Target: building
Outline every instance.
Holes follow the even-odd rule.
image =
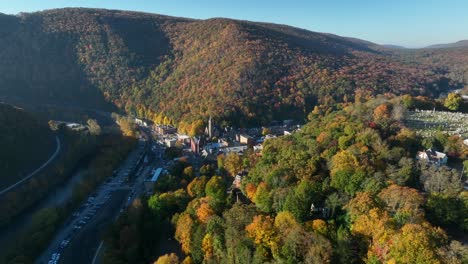
[[[166,146],[169,147],[175,147],[176,145],[177,140],[173,138],[168,138],[164,140]]]
[[[177,134],[177,138],[179,141],[183,141],[184,143],[188,143],[190,141],[190,137],[188,135],[182,134]]]
[[[213,132],[212,119],[210,115],[208,122],[208,126],[205,129],[205,134],[208,135],[209,138],[211,139],[213,136]]]
[[[135,118],[135,123],[138,125],[143,126],[147,126],[148,124],[145,120],[137,118]]]
[[[254,146],[253,147],[254,151],[262,151],[263,149],[263,145],[262,144],[258,144]]]
[[[236,139],[242,144],[244,144],[249,145],[254,143],[254,141],[252,137],[246,134],[239,134]]]
[[[232,186],[233,185],[234,188],[240,188],[241,186],[243,177],[247,175],[247,172],[243,171],[239,173],[235,176]]]
[[[175,127],[168,125],[157,125],[156,128],[156,132],[159,134],[165,135],[166,134],[173,134],[177,132],[177,129]]]
[[[444,153],[435,151],[431,149],[429,149],[425,151],[421,151],[417,153],[416,159],[421,161],[422,160],[427,162],[431,164],[436,164],[434,165],[441,166],[447,164],[448,158],[446,154]]]
[[[465,139],[463,142],[464,144],[468,146],[468,139]]]
[[[192,152],[199,155],[203,148],[203,142],[202,138],[194,137],[192,137],[191,140],[190,144]]]
[[[245,146],[236,146],[220,148],[219,151],[219,152],[223,152],[225,154],[229,154],[227,153],[233,152],[238,154],[242,154],[247,150],[247,146],[243,145]]]
[[[159,168],[155,170],[154,171],[150,179],[145,180],[144,184],[145,188],[145,192],[148,193],[152,193],[154,188],[154,185],[163,172],[163,168]]]
[[[211,154],[222,147],[224,146],[220,143],[208,143],[204,145],[203,148],[207,153]]]
[[[223,147],[228,147],[229,145],[229,143],[226,139],[222,138],[220,139],[218,139],[218,143],[220,143],[220,146]]]
[[[242,179],[242,175],[237,174],[235,177],[235,178],[232,185],[233,185],[234,188],[239,188],[241,187]]]

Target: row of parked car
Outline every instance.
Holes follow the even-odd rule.
[[[102,201],[96,201],[96,197],[94,196],[89,197],[85,204],[77,211],[72,214],[73,218],[77,221],[73,226],[73,228],[70,233],[66,238],[62,240],[57,251],[52,254],[48,264],[55,264],[59,262],[60,258],[61,251],[63,251],[69,244],[75,233],[90,221],[95,215],[97,211],[110,197],[110,192],[112,191],[107,191]],[[84,211],[87,211],[87,213],[83,214]],[[90,208],[88,211],[85,209]]]

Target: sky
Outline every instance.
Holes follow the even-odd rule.
[[[31,12],[54,8],[73,7],[88,7],[140,11],[167,15],[200,19],[219,17],[285,24],[314,31],[331,33],[343,36],[359,38],[381,44],[391,44],[414,48],[421,47],[433,44],[448,43],[468,38],[468,0],[281,0],[178,0],[0,0],[0,13],[16,14],[20,12]]]

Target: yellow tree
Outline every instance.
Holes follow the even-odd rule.
[[[194,224],[194,223],[191,217],[188,213],[184,213],[182,214],[181,214],[177,222],[176,226],[175,237],[177,240],[181,245],[182,251],[187,254],[191,253],[190,252],[191,236],[192,228]]]
[[[368,214],[368,212],[372,209],[377,207],[377,204],[374,199],[369,193],[365,192],[358,192],[354,198],[349,201],[345,208],[350,216],[352,220],[353,220],[360,216]]]
[[[351,231],[355,234],[363,235],[369,241],[370,245],[368,249],[368,257],[376,256],[379,260],[386,259],[389,250],[390,240],[395,231],[395,227],[394,223],[386,211],[377,208],[373,208],[366,214],[358,216],[352,225]]]
[[[202,241],[202,250],[204,254],[204,261],[207,262],[211,261],[213,258],[213,239],[212,235],[208,233],[208,234],[205,235]]]
[[[427,222],[422,224],[407,224],[401,228],[401,232],[395,235],[389,252],[390,261],[396,263],[421,263],[436,264],[441,263],[438,254],[440,245],[445,244],[447,237],[440,229],[433,228]]]
[[[173,253],[169,254],[167,254],[159,257],[156,262],[153,263],[155,264],[178,264],[179,262],[179,258]]]
[[[205,224],[209,221],[209,219],[215,215],[215,213],[209,203],[209,198],[211,197],[205,197],[200,200],[200,205],[196,211],[197,216],[200,221],[201,222]]]
[[[253,240],[255,244],[261,245],[270,250],[270,252],[275,250],[277,247],[278,236],[274,226],[274,220],[270,216],[258,215],[254,217],[254,218],[252,223],[246,226],[246,230],[249,237]]]
[[[458,110],[459,106],[462,104],[463,100],[463,98],[457,93],[449,93],[447,97],[444,102],[444,106],[450,110],[454,111]]]
[[[253,200],[256,192],[257,188],[253,183],[248,183],[245,187],[245,192],[247,196],[250,200]]]

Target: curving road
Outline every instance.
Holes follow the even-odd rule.
[[[56,149],[54,153],[50,156],[50,158],[39,167],[24,178],[12,185],[0,191],[0,195],[2,195],[28,180],[34,176],[53,161],[57,156],[59,153],[61,149],[61,142],[58,136],[55,136],[56,144]]]

